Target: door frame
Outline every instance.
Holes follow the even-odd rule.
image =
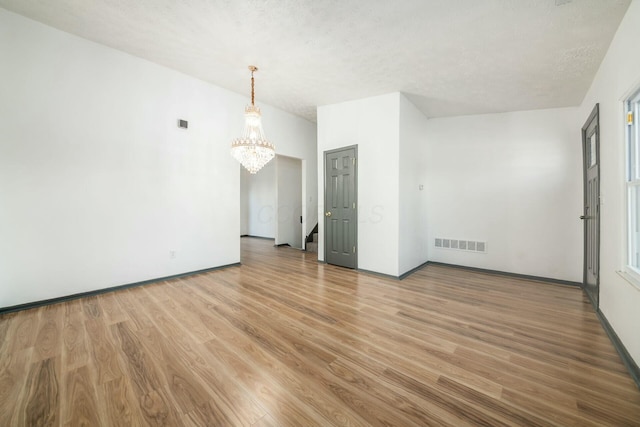
[[[583,179],[583,212],[581,218],[583,221],[583,237],[584,241],[583,260],[583,287],[596,312],[599,308],[600,274],[600,185],[601,178],[600,173],[600,136],[599,113],[599,103],[596,103],[593,109],[584,124],[581,130],[582,159]],[[597,244],[596,251],[596,278],[595,295],[592,295],[591,291],[587,289],[587,278],[588,270],[587,266],[588,248],[587,232],[589,225],[587,217],[587,212],[585,211],[587,198],[587,173],[588,169],[586,152],[588,142],[587,133],[590,123],[595,120],[596,152],[597,187],[597,199],[596,214],[594,219],[596,223],[595,231]]]
[[[358,201],[358,144],[353,144],[355,145],[346,146],[329,150],[323,151],[323,210],[322,214],[323,220],[323,256],[325,263],[326,261],[327,237],[328,239],[326,223],[327,225],[327,218],[325,215],[327,205],[326,172],[326,163],[327,155],[340,151],[352,149],[354,150],[355,165],[354,170],[354,194],[356,206],[355,221],[354,220],[355,232],[355,241],[356,251],[354,255],[355,262],[354,269],[358,270],[358,256],[359,252],[358,239],[358,212],[359,208]]]

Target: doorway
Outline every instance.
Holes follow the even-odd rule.
[[[268,163],[256,174],[251,174],[241,167],[240,192],[240,236],[260,237],[274,240],[274,245],[287,245],[299,249],[303,249],[305,221],[303,213],[305,208],[303,202],[306,195],[305,190],[305,177],[304,161],[300,159],[278,155],[272,161]]]
[[[325,259],[327,263],[355,269],[357,265],[357,146],[353,146],[324,152],[325,176],[325,218],[324,235]]]
[[[584,210],[580,218],[584,224],[584,251],[583,284],[585,290],[595,309],[598,310],[599,304],[599,238],[600,224],[599,207],[600,203],[599,172],[599,147],[600,143],[599,132],[599,104],[596,105],[582,128],[583,175],[584,201]]]

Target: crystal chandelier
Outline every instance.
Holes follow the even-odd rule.
[[[275,146],[267,140],[262,127],[260,108],[254,105],[254,79],[253,74],[259,69],[254,66],[248,66],[251,73],[251,105],[245,108],[245,124],[243,136],[232,141],[231,152],[232,156],[238,161],[252,174],[256,173],[275,156]]]

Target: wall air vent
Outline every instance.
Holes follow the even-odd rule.
[[[455,239],[445,238],[435,238],[435,248],[458,250],[469,252],[483,253],[487,253],[487,243],[482,241],[476,241]]]

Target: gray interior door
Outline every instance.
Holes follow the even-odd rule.
[[[600,201],[599,180],[599,107],[597,103],[582,129],[584,200],[584,211],[580,218],[584,223],[584,259],[583,286],[596,311],[599,305],[599,205]]]
[[[357,238],[357,148],[354,146],[325,152],[325,256],[325,262],[332,264],[352,268],[357,268],[357,250],[356,246]]]

